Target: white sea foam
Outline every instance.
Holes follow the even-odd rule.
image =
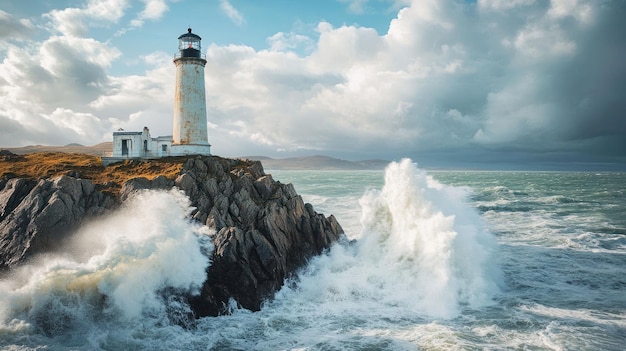
[[[205,278],[205,269],[209,263],[207,257],[201,253],[201,247],[211,250],[207,228],[187,221],[186,216],[190,210],[189,200],[179,191],[162,192],[145,191],[125,203],[122,209],[108,217],[94,222],[82,228],[65,256],[46,257],[19,270],[11,278],[0,281],[0,329],[5,331],[21,329],[26,324],[49,335],[76,329],[87,328],[98,318],[126,321],[165,314],[165,305],[158,293],[161,289],[170,288],[191,291],[200,287]]]
[[[551,307],[535,304],[536,305],[525,306],[521,306],[520,310],[556,319],[567,320],[571,323],[576,322],[584,322],[611,327],[621,328],[622,330],[626,330],[626,315],[619,313],[604,312],[587,309],[566,309]]]
[[[499,271],[492,258],[496,245],[494,238],[484,230],[481,218],[467,203],[467,189],[443,185],[430,178],[408,159],[398,163],[392,163],[386,171],[384,188],[368,191],[360,200],[362,211],[361,219],[363,231],[353,246],[337,246],[326,256],[314,260],[298,284],[298,296],[293,298],[313,299],[328,308],[340,310],[356,308],[372,303],[395,307],[427,316],[449,318],[458,315],[462,305],[475,308],[488,304],[498,291]]]
[[[403,290],[404,298],[413,302],[413,306],[433,316],[450,317],[458,315],[460,303],[476,307],[486,304],[497,290],[498,271],[491,257],[496,245],[491,235],[485,231],[481,218],[467,203],[468,189],[443,185],[429,177],[406,158],[399,163],[391,163],[386,170],[385,185],[381,191],[371,191],[361,199],[364,234],[362,249],[366,256],[380,256],[379,267],[384,267],[388,272],[378,272],[403,282],[402,287],[394,287],[394,291]],[[397,271],[401,275],[394,276]],[[411,287],[408,291],[406,283]]]

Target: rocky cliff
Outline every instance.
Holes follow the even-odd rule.
[[[211,264],[207,271],[207,277],[199,296],[190,297],[189,301],[197,316],[226,314],[231,298],[244,308],[258,311],[263,302],[282,286],[284,280],[305,264],[307,260],[328,248],[342,233],[342,229],[333,216],[329,217],[316,213],[310,204],[305,204],[291,184],[281,184],[264,172],[260,162],[228,159],[212,156],[181,158],[158,161],[182,164],[176,176],[136,177],[119,184],[94,176],[93,169],[83,172],[93,179],[81,179],[81,173],[70,167],[59,170],[63,174],[37,180],[32,177],[18,177],[19,172],[5,171],[0,181],[0,269],[8,269],[27,261],[31,256],[59,249],[68,235],[88,219],[108,213],[135,192],[144,189],[166,189],[177,187],[186,193],[195,208],[191,215],[192,219],[214,228],[216,232],[213,238],[215,250],[210,254]],[[121,168],[132,171],[133,167],[154,168],[149,161],[127,161]],[[98,174],[111,173],[104,168]],[[9,159],[0,162],[15,162]]]

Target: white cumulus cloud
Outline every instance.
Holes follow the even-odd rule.
[[[245,19],[243,15],[231,4],[229,0],[220,0],[220,7],[225,14],[229,17],[232,22],[238,25],[241,25],[245,23]]]

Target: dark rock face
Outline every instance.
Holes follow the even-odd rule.
[[[1,150],[0,151],[0,160],[5,161],[11,161],[16,160],[21,158],[21,156],[15,154],[7,150],[3,150],[5,149]]]
[[[255,311],[283,285],[284,280],[304,265],[312,256],[320,254],[339,238],[343,231],[333,216],[327,217],[316,213],[310,204],[305,204],[292,185],[274,181],[270,175],[265,175],[260,161],[245,161],[211,157],[196,157],[187,159],[178,178],[174,182],[161,176],[151,180],[137,178],[127,181],[123,186],[118,199],[96,190],[91,181],[76,178],[81,174],[73,174],[38,181],[14,178],[0,180],[0,269],[6,269],[24,262],[33,255],[53,250],[62,244],[64,238],[88,218],[104,214],[137,191],[143,189],[169,189],[175,186],[186,193],[195,209],[191,214],[192,219],[214,228],[217,233],[212,237],[215,249],[211,254],[211,263],[200,295],[188,298],[196,317],[228,313],[229,300],[234,299],[239,306]]]
[[[0,269],[9,267],[21,263],[34,254],[52,251],[62,244],[64,239],[86,219],[103,213],[108,209],[112,208],[115,203],[114,199],[96,190],[91,181],[72,178],[67,176],[61,176],[54,179],[45,179],[37,181],[16,178],[0,180]]]
[[[255,311],[259,310],[263,301],[273,295],[282,285],[285,279],[306,263],[312,256],[320,254],[339,238],[343,231],[334,216],[326,217],[315,212],[310,204],[305,204],[291,184],[284,184],[274,181],[271,176],[265,174],[260,162],[232,160],[215,157],[200,157],[189,159],[184,165],[181,174],[175,181],[175,185],[187,194],[196,208],[191,216],[196,220],[216,229],[216,234],[213,240],[215,247],[201,295],[190,299],[192,307],[198,316],[216,315],[228,312],[229,299],[233,298],[242,307]],[[127,182],[122,190],[123,197],[139,189],[163,189],[169,186],[165,178],[151,181],[143,180]]]

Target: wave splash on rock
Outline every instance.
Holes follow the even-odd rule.
[[[84,330],[104,322],[145,320],[146,315],[153,320],[165,319],[177,324],[193,322],[191,311],[184,313],[184,309],[173,310],[172,292],[192,294],[198,292],[206,277],[205,271],[209,264],[208,257],[200,251],[212,251],[208,228],[188,220],[187,215],[191,210],[187,197],[179,191],[170,191],[145,191],[138,193],[123,204],[121,208],[107,216],[86,224],[67,241],[63,252],[44,256],[14,270],[9,278],[0,280],[0,293],[3,302],[0,306],[0,323],[5,326],[20,319],[36,332],[52,336],[76,330]]]

